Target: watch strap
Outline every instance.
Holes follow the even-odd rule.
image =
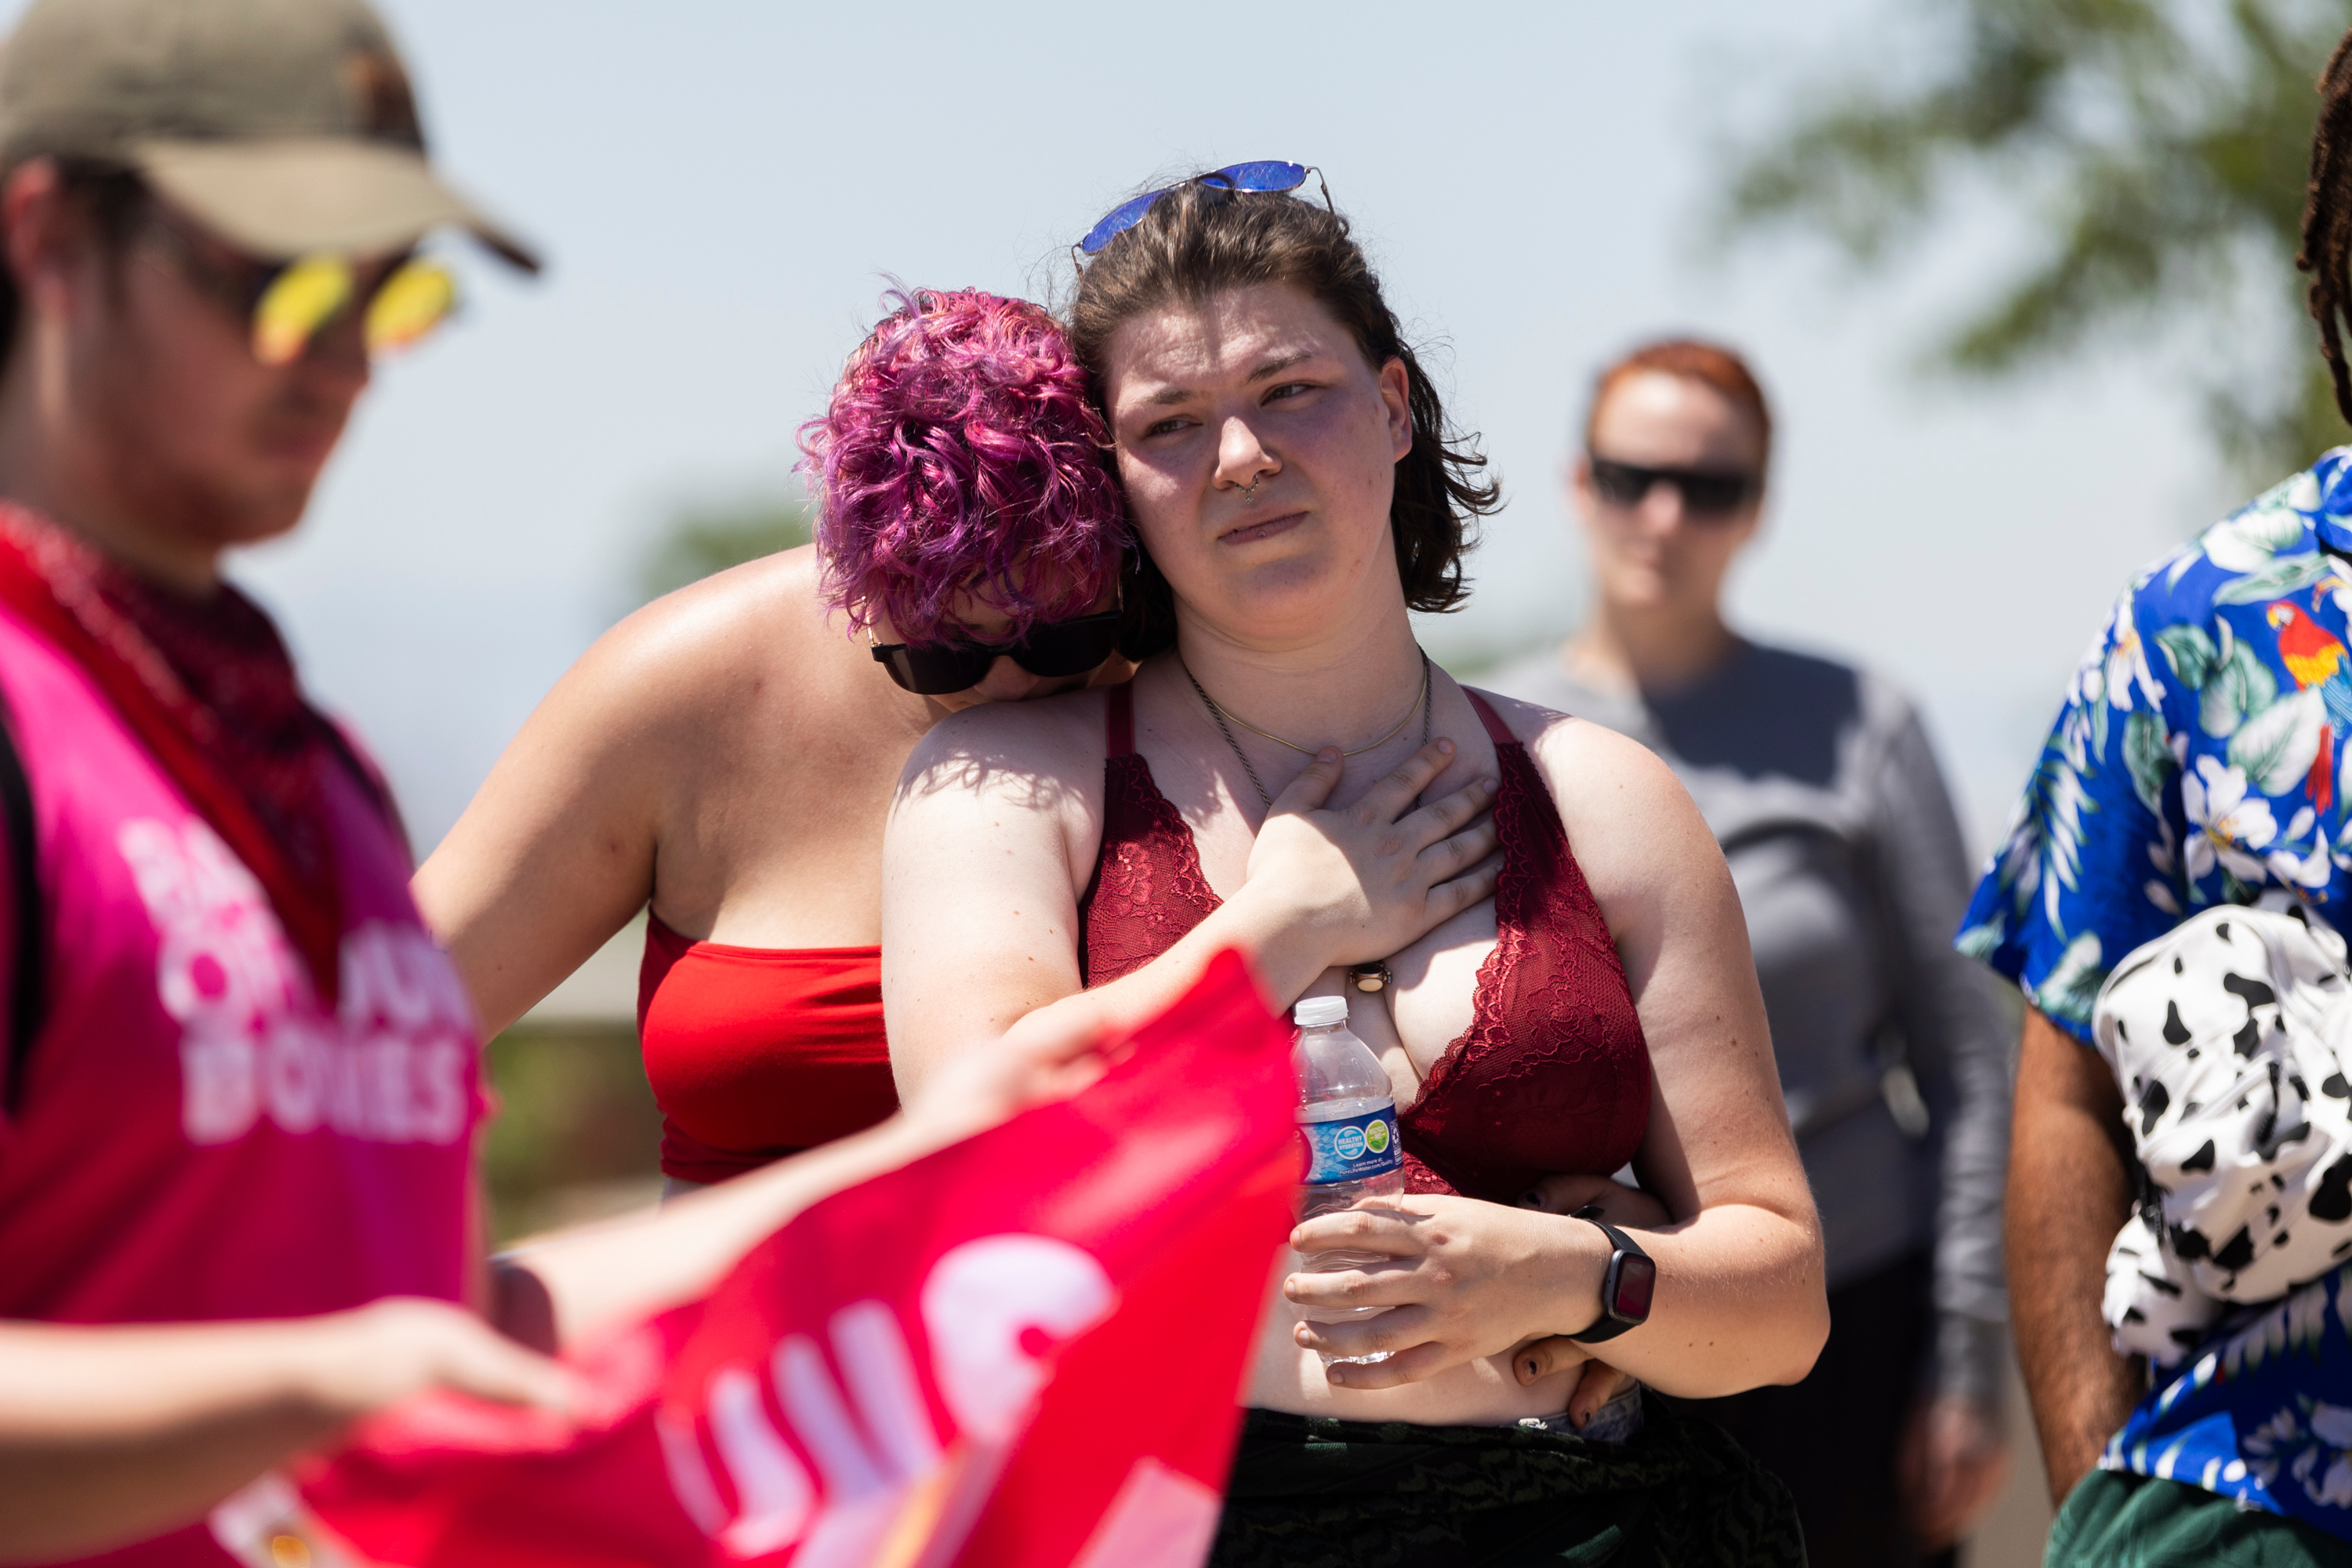
[[[1580,1343],[1594,1343],[1612,1339],[1647,1320],[1630,1320],[1618,1315],[1615,1309],[1622,1259],[1630,1255],[1650,1262],[1649,1256],[1627,1233],[1602,1219],[1597,1205],[1589,1205],[1573,1212],[1570,1216],[1587,1221],[1603,1232],[1613,1248],[1601,1285],[1601,1316],[1587,1330],[1565,1337]]]

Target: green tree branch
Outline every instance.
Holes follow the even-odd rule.
[[[2294,268],[2318,70],[2352,17],[2351,0],[1916,0],[1915,14],[1948,63],[1914,85],[1885,87],[1883,68],[1847,71],[1811,90],[1764,147],[1732,157],[1717,213],[1730,237],[1793,231],[1824,240],[1863,272],[1883,272],[1946,219],[1955,185],[1974,178],[2019,210],[2042,239],[2019,268],[1968,310],[1929,350],[1930,363],[1968,376],[1996,377],[2064,360],[2126,333],[2173,332],[2226,347],[2206,378],[2207,425],[2226,456],[2251,469],[2292,468],[2346,437],[2312,344]],[[1872,53],[1881,60],[1913,52],[1877,39]]]

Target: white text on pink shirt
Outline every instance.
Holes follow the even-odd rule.
[[[341,1135],[385,1142],[454,1143],[468,1126],[468,1068],[476,1038],[471,1005],[447,959],[416,926],[371,921],[346,932],[340,951],[340,1009],[328,1016],[257,881],[207,824],[193,817],[175,826],[152,817],[123,821],[116,838],[158,934],[157,997],[182,1028],[183,1129],[192,1142],[213,1145],[240,1138],[265,1118],[288,1134],[305,1134],[324,1126]]]

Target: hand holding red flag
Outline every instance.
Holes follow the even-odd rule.
[[[750,1252],[709,1295],[567,1357],[592,1395],[572,1422],[433,1395],[366,1424],[354,1445],[300,1479],[323,1548],[403,1568],[792,1563],[797,1568],[1192,1567],[1206,1554],[1239,1417],[1238,1394],[1273,1259],[1289,1227],[1298,1172],[1286,1028],[1265,1010],[1239,956],[1225,953],[1188,994],[1101,1063],[1034,1068],[1088,1086],[814,1205]],[[264,1561],[296,1500],[281,1486],[233,1499],[215,1518],[225,1544]],[[981,1079],[962,1097],[976,1127],[992,1114]]]

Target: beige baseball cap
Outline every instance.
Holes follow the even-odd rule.
[[[431,168],[406,72],[382,22],[362,0],[36,0],[0,50],[0,165],[41,153],[115,161],[137,170],[153,188],[230,242],[264,258],[287,259],[319,251],[366,253],[397,249],[447,224],[462,226],[514,266],[536,273],[540,258],[502,225],[444,182]]]

